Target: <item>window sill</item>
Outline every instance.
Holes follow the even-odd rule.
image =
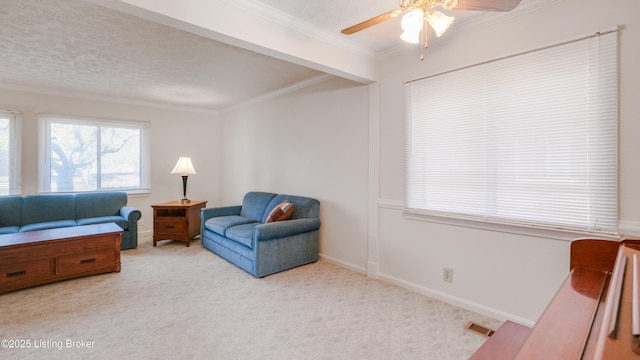
[[[579,238],[594,238],[601,239],[620,240],[621,236],[614,234],[591,232],[583,232],[571,230],[547,228],[523,225],[518,225],[468,219],[458,218],[453,216],[420,214],[412,212],[405,211],[403,205],[396,202],[388,201],[380,201],[377,207],[393,210],[400,211],[405,219],[415,221],[420,221],[438,224],[504,233],[564,241],[572,241]]]

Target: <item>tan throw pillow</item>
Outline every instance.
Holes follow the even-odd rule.
[[[289,202],[285,201],[276,206],[269,214],[267,218],[266,223],[281,221],[289,219],[292,214],[294,208],[294,204]]]

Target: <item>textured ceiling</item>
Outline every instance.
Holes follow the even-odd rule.
[[[74,91],[91,95],[124,98],[131,100],[157,102],[214,109],[218,109],[298,82],[316,76],[319,72],[235,47],[79,0],[0,0],[0,83],[52,91]]]
[[[211,110],[221,110],[250,99],[315,78],[323,72],[241,48],[102,6],[102,0],[0,0],[0,86],[16,88],[34,89],[63,94],[72,93],[98,97],[157,103]],[[252,9],[259,5],[261,11],[272,15],[278,22],[302,24],[367,52],[377,54],[404,46],[398,39],[400,30],[397,18],[350,36],[340,34],[341,29],[397,8],[398,0],[325,0],[307,1],[285,0],[220,0],[215,2]],[[462,11],[455,16],[465,17]]]

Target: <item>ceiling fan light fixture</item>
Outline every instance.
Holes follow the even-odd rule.
[[[409,32],[405,31],[401,34],[400,38],[404,41],[411,44],[416,44],[420,42],[420,31],[416,32]]]
[[[404,15],[401,21],[401,26],[403,30],[401,37],[401,39],[409,43],[415,44],[419,42],[419,36],[422,29],[424,25],[424,12],[419,9],[415,9],[410,11]]]
[[[455,18],[446,15],[438,11],[431,11],[427,16],[427,20],[435,32],[436,36],[440,37],[449,27],[452,23]]]

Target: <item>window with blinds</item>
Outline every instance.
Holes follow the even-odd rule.
[[[617,175],[618,97],[617,30],[520,54],[405,83],[405,212],[542,228],[601,233],[617,233],[618,206]]]
[[[21,145],[19,120],[22,114],[11,111],[0,110],[0,196],[9,195],[20,194],[21,190],[20,177],[20,147]]]

